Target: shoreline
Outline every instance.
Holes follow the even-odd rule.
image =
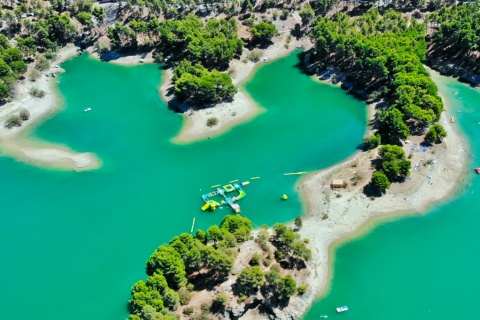
[[[262,59],[256,63],[246,59],[250,51],[245,49],[240,58],[231,61],[229,69],[234,71],[232,75],[232,81],[239,89],[232,102],[224,103],[220,103],[213,107],[197,110],[190,108],[182,113],[182,125],[179,131],[171,140],[174,143],[181,144],[185,144],[217,137],[229,131],[238,125],[248,122],[267,110],[258,105],[250,96],[246,91],[243,85],[251,79],[263,63],[269,63],[279,59],[301,48],[306,49],[310,48],[313,44],[307,39],[293,40],[287,49],[282,45],[286,40],[286,34],[274,37],[274,43],[264,50]],[[167,104],[171,103],[174,99],[169,97],[168,92],[172,89],[171,79],[173,75],[172,68],[165,71],[164,77],[159,90],[161,97]],[[218,118],[218,124],[210,127],[206,126],[208,118]]]
[[[364,177],[355,187],[348,179],[349,184],[346,189],[321,188],[323,184],[330,184],[331,180],[340,176],[345,178],[362,171],[368,175],[370,161],[376,157],[377,149],[365,152],[358,151],[345,160],[328,168],[314,172],[297,181],[296,186],[299,191],[303,209],[304,222],[303,227],[299,232],[301,236],[311,240],[312,260],[308,263],[312,271],[305,282],[313,284],[304,296],[297,298],[293,308],[287,307],[285,313],[305,315],[315,301],[329,294],[334,269],[335,253],[338,247],[354,239],[365,235],[379,224],[405,217],[425,214],[434,207],[445,202],[458,194],[468,172],[469,156],[468,142],[460,128],[449,122],[447,114],[453,114],[449,101],[439,92],[446,108],[439,122],[444,125],[448,134],[442,143],[436,145],[426,153],[413,153],[412,166],[421,158],[433,157],[437,162],[432,165],[424,165],[420,172],[412,171],[410,180],[401,185],[395,184],[381,197],[372,200],[362,193],[362,188],[370,181]],[[374,104],[367,104],[370,119]],[[411,145],[404,145],[408,151]],[[455,153],[449,153],[456,148]]]
[[[86,152],[79,153],[62,145],[29,138],[30,131],[61,110],[63,106],[62,98],[57,90],[56,83],[56,76],[64,71],[59,65],[69,59],[78,55],[79,51],[72,43],[57,52],[57,59],[51,63],[50,68],[41,72],[40,78],[33,82],[25,78],[17,83],[15,87],[15,99],[0,108],[0,148],[3,156],[8,156],[22,162],[45,168],[53,168],[63,170],[70,170],[81,171],[100,168],[101,162],[94,154]],[[3,123],[10,116],[18,113],[20,109],[26,109],[31,113],[28,121],[21,126],[8,129],[4,127]],[[33,87],[43,90],[46,95],[42,98],[35,98],[29,95],[29,90]],[[33,68],[31,64],[26,74]]]

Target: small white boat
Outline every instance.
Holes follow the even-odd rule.
[[[321,315],[320,318],[328,318],[328,315]]]
[[[348,307],[347,306],[344,306],[336,308],[337,312],[340,312],[338,313],[348,311]]]
[[[82,111],[87,112],[91,111],[91,108],[86,108]]]

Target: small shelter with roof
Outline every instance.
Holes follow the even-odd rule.
[[[341,179],[333,179],[332,183],[331,184],[331,188],[343,188],[344,186],[344,181]]]

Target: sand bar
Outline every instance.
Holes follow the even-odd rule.
[[[79,171],[99,168],[100,162],[97,157],[91,153],[78,153],[64,146],[42,142],[35,143],[27,138],[28,132],[31,128],[39,124],[44,120],[53,115],[61,109],[61,102],[56,93],[56,75],[65,71],[58,65],[70,58],[78,55],[78,48],[71,44],[59,50],[57,59],[48,70],[43,71],[40,78],[33,82],[27,79],[18,82],[15,88],[15,100],[0,107],[0,147],[2,150],[2,154],[14,157],[21,161],[38,166],[45,167]],[[5,120],[12,115],[17,115],[21,109],[27,109],[30,113],[30,119],[22,124],[22,126],[9,129],[4,126]],[[45,96],[41,98],[32,97],[29,92],[32,87],[45,91]],[[33,66],[30,64],[28,74]]]

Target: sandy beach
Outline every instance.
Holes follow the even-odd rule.
[[[311,284],[305,295],[293,298],[290,304],[283,312],[300,316],[305,313],[315,299],[328,293],[333,263],[333,252],[338,245],[369,230],[380,219],[391,219],[398,216],[410,214],[424,214],[429,208],[445,201],[460,188],[461,181],[469,170],[468,165],[468,147],[458,128],[448,120],[452,115],[445,111],[440,121],[445,128],[448,135],[441,144],[436,144],[424,151],[419,147],[422,137],[410,137],[410,143],[403,145],[407,155],[411,154],[412,168],[418,163],[419,170],[412,170],[410,179],[401,184],[396,183],[381,197],[367,197],[363,192],[364,186],[369,183],[372,171],[370,162],[377,157],[377,150],[357,153],[349,159],[327,169],[312,173],[298,181],[296,186],[300,193],[304,204],[305,218],[300,234],[311,240],[312,260],[309,264],[311,272],[305,282]],[[343,179],[349,185],[344,189],[331,189],[330,185],[333,179]],[[446,109],[451,110],[446,103]]]
[[[15,88],[15,100],[0,107],[0,146],[2,154],[13,157],[21,161],[31,164],[43,167],[50,167],[67,170],[74,170],[78,171],[94,169],[100,167],[100,161],[93,153],[78,153],[64,146],[40,141],[33,141],[27,137],[29,130],[57,112],[61,109],[61,101],[57,98],[56,91],[56,75],[65,71],[58,65],[71,57],[78,55],[78,48],[71,44],[61,49],[58,53],[58,58],[53,62],[48,70],[43,71],[40,78],[33,82],[26,78],[18,82]],[[9,116],[18,114],[21,109],[25,109],[29,111],[31,117],[19,127],[14,127],[9,129],[4,126],[4,122]],[[45,91],[45,96],[41,98],[32,97],[29,92],[32,87]],[[34,67],[30,65],[29,70]]]
[[[233,83],[239,88],[239,92],[234,96],[234,101],[227,103],[220,103],[211,108],[195,110],[195,108],[186,107],[187,111],[183,113],[183,122],[182,127],[178,134],[171,140],[176,143],[188,143],[218,136],[230,130],[235,126],[248,121],[265,111],[265,110],[256,104],[241,86],[252,77],[258,67],[265,63],[271,62],[282,57],[287,55],[293,51],[299,49],[309,49],[313,44],[309,41],[305,39],[298,40],[293,39],[287,49],[284,45],[288,35],[285,31],[273,39],[273,44],[263,51],[263,56],[259,62],[255,63],[247,59],[249,52],[246,48],[240,58],[231,61],[229,69],[234,71],[231,74]],[[172,71],[170,68],[165,74],[160,90],[161,97],[167,102],[171,100],[171,96],[166,95],[172,87],[171,81]],[[215,125],[210,127],[206,125],[209,118],[217,118],[219,122]]]
[[[156,63],[152,55],[153,51],[142,54],[128,55],[119,55],[118,58],[106,61],[106,62],[115,64],[120,65],[130,66],[134,65],[152,63]],[[98,60],[102,60],[100,56],[94,47],[90,47],[85,50],[90,56]]]

